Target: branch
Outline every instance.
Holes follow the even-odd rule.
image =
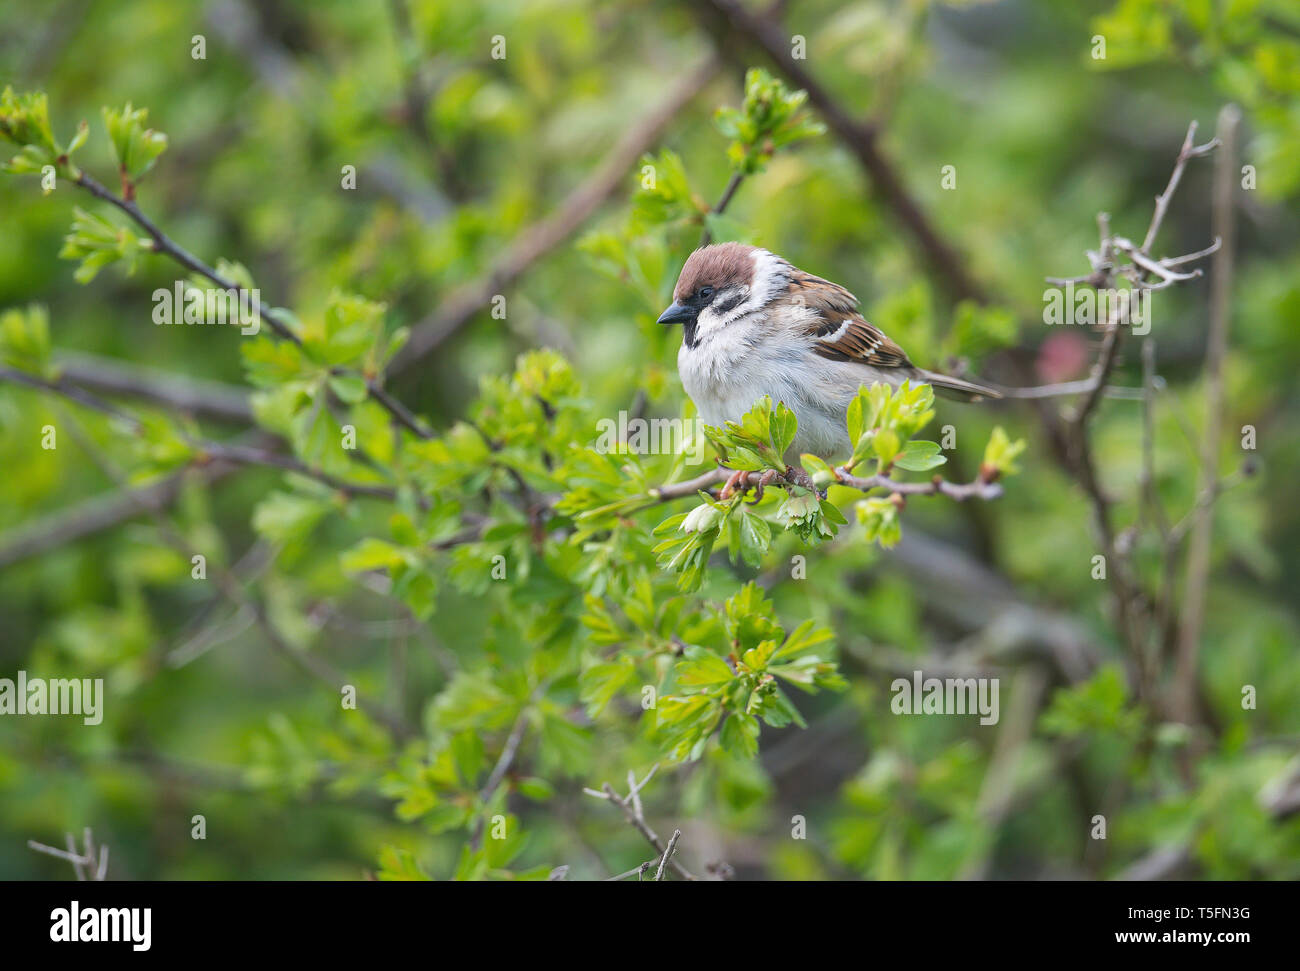
[[[656,858],[653,858],[620,874],[605,878],[605,882],[613,882],[622,880],[633,875],[642,875],[652,867],[655,866]]]
[[[525,703],[514,723],[501,753],[478,797],[480,803],[485,805],[493,796],[505,777],[516,757],[527,727],[528,706],[544,690],[540,685]],[[476,850],[481,842],[486,820],[481,817],[470,840],[470,848]]]
[[[1001,496],[1003,492],[1001,485],[981,477],[969,483],[961,484],[949,482],[937,474],[928,482],[901,482],[884,475],[861,477],[853,475],[842,467],[835,470],[838,483],[866,492],[880,488],[901,495],[943,495],[959,502],[974,498],[990,501]]]
[[[721,215],[729,204],[744,179],[744,174],[740,171],[733,171],[720,199],[709,212],[714,215]],[[712,233],[706,221],[698,247],[708,246],[712,239]]]
[[[740,57],[730,34],[737,34],[744,40],[761,49],[794,86],[806,90],[811,103],[844,144],[856,155],[882,200],[909,232],[925,260],[933,267],[938,282],[956,299],[970,298],[986,304],[988,296],[966,270],[960,257],[941,237],[907,188],[894,166],[881,152],[878,145],[879,131],[875,125],[857,122],[842,108],[831,94],[792,56],[788,37],[771,21],[747,9],[736,0],[703,0],[691,6],[715,38],[716,47],[735,61]]]
[[[674,854],[678,841],[682,835],[680,829],[675,829],[672,835],[661,859],[655,877],[656,882],[663,880],[665,868],[670,859]]]
[[[992,500],[1002,496],[1001,484],[981,478],[966,484],[952,483],[937,475],[927,482],[902,482],[885,475],[858,477],[842,467],[835,470],[838,483],[865,492],[883,488],[901,495],[943,495],[958,502],[973,498]],[[728,480],[731,470],[724,467],[718,467],[686,481],[661,485],[650,490],[648,495],[656,501],[663,502],[696,495],[700,490],[709,491],[712,486]],[[764,473],[754,471],[736,475],[735,484],[742,490],[760,485],[760,479]],[[768,481],[788,486],[793,485],[808,488],[807,483],[793,479],[789,474]]]
[[[652,845],[661,859],[659,873],[655,879],[661,879],[664,862],[679,876],[685,880],[694,881],[699,879],[684,867],[675,859],[670,857],[670,849],[674,846],[681,833],[676,829],[671,844],[665,845],[647,823],[643,815],[632,801],[658,769],[655,765],[640,784],[631,786],[628,798],[620,797],[608,782],[603,783],[600,791],[585,789],[584,791],[595,797],[608,800],[621,809],[628,822]],[[619,879],[639,870],[644,873],[643,868],[637,868],[622,874]]]
[[[250,612],[259,628],[273,648],[299,668],[337,691],[348,682],[328,661],[314,653],[298,649],[285,640],[271,620],[262,601],[245,592],[237,579],[221,564],[214,561],[209,564],[220,590],[234,606]],[[130,494],[124,476],[99,450],[91,439],[80,430],[75,420],[69,418],[68,426],[83,449],[107,477],[113,480],[124,493]],[[384,725],[399,739],[409,738],[415,733],[401,716],[357,692],[357,701],[361,708]],[[177,530],[159,508],[141,505],[140,509],[152,518],[164,540],[187,559],[191,559],[198,553]]]
[[[1213,222],[1225,244],[1216,256],[1211,290],[1210,327],[1205,365],[1207,381],[1206,418],[1201,474],[1202,493],[1217,495],[1218,477],[1217,467],[1224,406],[1223,363],[1227,348],[1235,241],[1234,199],[1237,131],[1242,114],[1234,104],[1223,107],[1218,118],[1219,135],[1210,146],[1222,140],[1224,150],[1216,167],[1213,194]],[[1209,503],[1197,510],[1188,553],[1183,618],[1180,626],[1172,698],[1173,715],[1188,724],[1194,722],[1197,705],[1197,679],[1199,643],[1203,625],[1212,540],[1212,508]]]
[[[78,170],[73,182],[96,197],[111,204],[126,214],[150,236],[154,252],[168,256],[181,265],[214,283],[218,288],[238,294],[249,292],[234,281],[221,274],[167,236],[157,225],[142,212],[134,200],[118,196],[83,171]],[[389,412],[397,421],[423,438],[433,438],[433,433],[422,428],[407,409],[400,405],[390,396],[380,390],[377,382],[367,376],[367,387],[372,398]],[[256,293],[249,293],[253,309],[259,318],[266,320],[276,334],[296,345],[302,345],[302,340],[282,318],[275,308],[264,306]]]
[[[393,488],[377,485],[349,482],[308,466],[296,458],[260,446],[233,445],[194,439],[181,432],[183,438],[197,453],[192,462],[200,465],[215,460],[239,464],[258,465],[278,468],[311,478],[344,493],[396,501],[398,493]],[[144,427],[139,419],[96,396],[61,380],[53,381],[10,368],[0,367],[0,381],[6,380],[58,394],[100,413],[128,424],[138,433]]]
[[[129,217],[150,236],[154,252],[167,256],[191,271],[209,280],[222,290],[233,291],[237,295],[249,292],[234,281],[223,275],[164,234],[158,226],[142,212],[136,202],[117,195],[83,171],[79,171],[73,182],[94,196],[115,206]],[[260,318],[265,319],[275,332],[285,339],[301,346],[302,341],[272,308],[263,307],[256,293],[248,293],[254,302],[251,306]]]
[[[93,868],[90,872],[90,880],[103,882],[106,878],[109,850],[107,846],[98,847],[98,854],[91,830],[88,826],[83,833],[83,852],[77,852],[73,835],[69,831],[66,835],[66,850],[62,850],[31,840],[27,840],[27,846],[32,850],[65,860],[72,864],[78,881],[85,881],[87,877],[85,868]]]
[[[648,494],[654,499],[661,502],[665,502],[688,496],[693,496],[701,490],[707,490],[713,485],[723,482],[728,477],[728,470],[719,466],[693,479],[678,483],[669,483],[651,489]]]
[[[67,382],[90,391],[139,399],[198,416],[240,424],[253,424],[254,418],[245,388],[220,382],[179,376],[160,371],[127,365],[114,359],[95,355],[60,353],[55,363],[56,370]]]
[[[389,374],[406,372],[463,327],[500,292],[514,282],[537,261],[568,238],[618,189],[626,174],[688,102],[712,80],[721,67],[718,58],[711,56],[681,79],[658,106],[622,136],[599,167],[587,180],[575,188],[550,215],[526,229],[511,243],[480,278],[455,290],[434,310],[411,328],[409,340],[390,363]]]
[[[1131,575],[1111,518],[1111,500],[1102,487],[1088,431],[1089,422],[1101,399],[1108,379],[1116,365],[1129,310],[1126,303],[1112,302],[1104,328],[1101,350],[1083,389],[1083,397],[1065,420],[1062,458],[1081,486],[1091,505],[1092,516],[1108,565],[1107,578],[1113,593],[1116,625],[1136,677],[1139,696],[1146,701],[1155,687],[1137,626],[1135,610],[1148,601],[1138,580]],[[1129,280],[1139,291],[1159,288],[1198,276],[1200,271],[1185,273],[1172,269],[1218,250],[1218,241],[1198,253],[1156,260],[1149,253],[1189,159],[1205,156],[1217,145],[1217,140],[1198,146],[1194,142],[1197,126],[1194,120],[1189,126],[1165,191],[1158,197],[1142,247],[1135,247],[1129,240],[1112,234],[1108,214],[1098,214],[1100,248],[1087,254],[1093,272],[1061,282],[1081,282],[1100,290],[1114,290],[1119,279]],[[1119,266],[1115,256],[1126,256],[1129,263]]]
[[[0,569],[114,527],[139,515],[142,510],[166,508],[174,501],[187,474],[196,474],[209,485],[236,470],[236,464],[217,460],[198,468],[188,468],[146,486],[125,489],[106,495],[97,496],[8,532],[0,537]],[[269,445],[275,440],[265,433],[256,432],[244,437],[250,442]]]
[[[1096,382],[1091,378],[1074,381],[1027,387],[999,387],[1004,398],[1033,399],[1068,396],[1073,394],[1090,393],[1094,390]],[[1141,388],[1123,386],[1107,385],[1102,388],[1102,396],[1117,399],[1138,400],[1142,398],[1143,392]]]
[[[33,389],[53,392],[108,417],[121,421],[131,426],[133,430],[139,431],[143,426],[137,418],[92,394],[62,380],[49,380],[27,372],[12,368],[0,366],[0,380],[23,385]]]
[[[1186,164],[1191,158],[1204,157],[1221,143],[1218,137],[1200,146],[1194,145],[1194,137],[1197,126],[1193,121],[1189,127],[1185,140],[1166,188],[1156,199],[1155,210],[1140,251],[1145,254],[1150,252],[1163,222],[1170,201],[1179,184]]]

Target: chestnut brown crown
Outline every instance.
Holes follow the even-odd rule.
[[[674,301],[684,304],[705,287],[710,287],[716,292],[730,286],[750,284],[754,269],[754,247],[735,242],[728,242],[700,248],[694,251],[686,262],[679,276],[673,295]]]

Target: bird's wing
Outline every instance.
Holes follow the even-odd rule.
[[[808,319],[808,334],[815,339],[813,348],[816,353],[831,360],[856,362],[882,368],[911,367],[911,363],[903,350],[878,328],[866,320],[857,309],[857,298],[843,287],[797,270],[792,276],[786,300],[792,305],[805,307],[813,312]]]

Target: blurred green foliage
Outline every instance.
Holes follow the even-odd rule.
[[[581,791],[661,767],[641,796],[659,829],[686,831],[678,854],[700,873],[704,843],[750,878],[1114,875],[1158,846],[1187,845],[1197,874],[1213,877],[1300,877],[1300,824],[1270,811],[1269,797],[1296,772],[1300,687],[1293,591],[1300,580],[1300,519],[1285,483],[1300,474],[1293,375],[1300,364],[1300,18],[1289,0],[939,3],[898,0],[790,4],[783,29],[806,42],[806,65],[852,115],[881,125],[880,148],[994,301],[952,303],[855,160],[776,74],[728,67],[677,115],[604,210],[504,291],[504,319],[485,306],[459,334],[384,387],[435,430],[430,438],[397,432],[371,389],[419,321],[595,171],[606,150],[709,50],[688,4],[392,2],[246,5],[255,31],[245,36],[220,4],[139,0],[120,4],[7,4],[0,17],[0,134],[15,145],[0,190],[0,365],[53,381],[74,350],[246,388],[254,417],[314,472],[394,494],[374,501],[282,469],[246,468],[210,484],[186,477],[170,514],[179,534],[211,564],[205,582],[147,516],[5,567],[0,575],[0,675],[104,677],[105,723],[0,716],[0,876],[64,877],[63,864],[24,847],[89,825],[112,850],[112,875],[145,878],[543,878],[559,863],[588,878],[622,872],[651,853],[615,808]],[[596,450],[597,421],[625,410],[668,419],[693,416],[675,373],[676,334],[654,323],[700,233],[761,244],[861,295],[867,315],[926,367],[970,366],[1009,383],[1015,353],[1043,383],[1085,376],[1089,337],[1040,324],[1043,277],[1083,272],[1099,209],[1139,239],[1190,119],[1206,130],[1227,98],[1245,110],[1243,161],[1258,184],[1241,195],[1222,471],[1240,466],[1244,425],[1256,430],[1255,475],[1218,499],[1202,661],[1209,747],[1193,760],[1190,734],[1137,703],[1091,558],[1096,549],[1083,492],[1053,464],[1030,407],[936,404],[927,387],[864,392],[849,419],[859,473],[1018,474],[990,505],[860,496],[808,463],[826,498],[773,489],[761,505],[692,496],[661,508],[649,490],[700,473],[680,456]],[[966,719],[890,715],[890,680],[997,630],[888,548],[911,533],[942,539],[1096,648],[1102,662],[1070,683],[1052,679],[1009,773],[993,774],[1000,730]],[[0,537],[117,486],[88,450],[140,483],[206,462],[202,443],[233,438],[231,425],[129,401],[141,429],[30,388],[0,381]],[[1157,294],[1156,493],[1178,516],[1196,503],[1208,289],[1202,281]],[[170,236],[265,303],[301,344],[227,327],[156,326],[153,291],[207,286],[152,250],[139,225],[74,185],[82,171],[141,206]],[[415,726],[403,739],[271,651],[260,625],[217,593],[217,570],[236,569],[291,649],[329,658],[358,690]],[[1094,428],[1098,466],[1122,524],[1136,517],[1142,429],[1138,402],[1104,400]],[[775,469],[794,431],[781,403],[760,402],[745,421],[709,436],[736,468]],[[1157,245],[1162,254],[1200,250],[1209,236],[1209,163],[1190,166]],[[1001,667],[1005,721],[1031,668]],[[1145,577],[1161,574],[1161,551],[1140,536],[1132,561]],[[1113,380],[1139,384],[1136,342]],[[711,211],[734,176],[745,177],[724,215]],[[1089,837],[1094,812],[1111,822],[1104,845]],[[520,749],[493,789],[498,761],[517,737]],[[193,815],[207,817],[207,840],[191,839]],[[337,447],[351,428],[362,456]]]

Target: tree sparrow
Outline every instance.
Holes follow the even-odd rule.
[[[684,338],[678,356],[679,374],[703,421],[721,427],[727,420],[737,421],[766,393],[774,403],[783,400],[798,418],[798,431],[786,460],[795,464],[800,453],[811,453],[826,459],[847,459],[852,450],[846,427],[847,408],[861,386],[882,382],[896,388],[905,381],[930,383],[943,396],[968,401],[1002,397],[998,391],[976,383],[923,370],[913,365],[901,348],[857,311],[857,298],[843,287],[802,271],[767,250],[733,242],[698,248],[687,260],[678,279],[671,304],[657,320],[663,325],[684,324]]]

